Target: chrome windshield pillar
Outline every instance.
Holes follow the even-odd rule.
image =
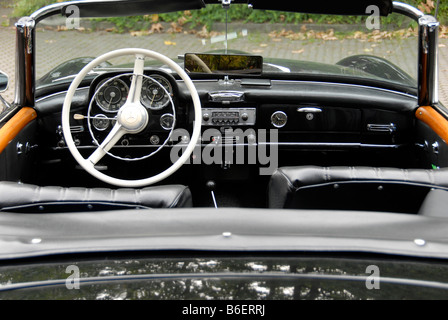
[[[35,81],[35,20],[28,17],[23,17],[16,24],[16,63],[15,86],[15,93],[14,104],[21,107],[27,106],[32,108],[34,105]]]
[[[404,3],[393,1],[393,11],[402,14],[411,18],[418,22],[419,27],[418,34],[418,100],[419,106],[430,106],[438,104],[438,35],[439,23],[435,17],[423,13],[418,9],[410,5]]]
[[[394,1],[393,4],[393,10],[394,12],[402,14],[417,21],[421,17],[425,14],[418,9],[408,4],[400,2]]]
[[[425,15],[418,20],[419,24],[418,75],[418,98],[420,106],[431,106],[439,103],[438,94],[438,36],[439,22],[432,16]]]

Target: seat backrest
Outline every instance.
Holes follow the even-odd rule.
[[[418,213],[422,203],[431,188],[448,189],[448,171],[444,169],[435,170],[363,167],[331,167],[301,166],[299,167],[284,167],[277,170],[271,178],[268,191],[269,208],[291,208],[384,211],[410,213]]]
[[[6,181],[0,181],[0,210],[5,211],[35,213],[62,212],[93,211],[136,208],[140,209],[155,208],[188,207],[192,207],[192,197],[189,188],[181,185],[154,186],[141,189],[80,188],[76,187],[65,188],[61,187],[46,186],[45,187]]]

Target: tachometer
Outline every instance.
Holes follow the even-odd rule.
[[[123,80],[113,78],[104,80],[97,86],[96,90],[95,99],[100,108],[107,112],[116,112],[123,106],[126,101],[129,91],[129,87]]]
[[[146,107],[153,110],[159,110],[167,106],[170,101],[169,95],[173,94],[172,86],[168,80],[161,76],[156,75],[144,79],[142,89],[141,100],[142,104]]]

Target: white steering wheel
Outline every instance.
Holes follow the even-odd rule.
[[[135,48],[129,48],[112,51],[102,55],[92,61],[83,68],[74,79],[67,92],[62,109],[62,128],[65,141],[69,150],[77,162],[89,173],[96,178],[109,184],[121,187],[129,187],[134,188],[147,186],[158,182],[168,177],[180,168],[189,158],[195,147],[200,135],[201,127],[201,103],[196,89],[192,81],[183,69],[171,59],[159,53],[150,50]],[[185,150],[180,158],[164,171],[154,176],[138,180],[129,180],[114,178],[99,171],[94,167],[125,134],[137,134],[143,131],[149,123],[149,117],[147,111],[140,101],[144,68],[144,61],[146,57],[159,60],[167,65],[179,75],[187,87],[192,98],[194,109],[194,124],[192,136]],[[114,126],[108,135],[98,148],[86,159],[81,155],[74,142],[70,128],[70,111],[72,100],[76,90],[85,76],[97,66],[106,61],[123,55],[135,55],[135,60],[132,81],[127,99],[123,106],[119,110],[117,114],[117,120]]]

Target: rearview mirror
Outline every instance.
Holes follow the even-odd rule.
[[[9,83],[9,79],[8,75],[1,71],[0,72],[0,93],[5,92],[8,88]]]
[[[230,54],[198,54],[186,53],[184,60],[186,72],[191,74],[196,73],[222,74],[255,75],[262,74],[263,59],[261,56],[257,56],[238,54],[228,55]]]

